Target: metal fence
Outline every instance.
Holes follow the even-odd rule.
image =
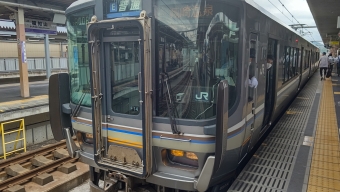
[[[14,72],[19,71],[19,59],[15,58],[0,58],[0,72]],[[46,63],[45,58],[28,58],[27,61],[28,67],[28,71],[42,71],[46,70]],[[51,58],[51,69],[64,69],[66,70],[68,68],[67,63],[67,58]]]

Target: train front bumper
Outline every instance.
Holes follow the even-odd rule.
[[[192,191],[205,191],[208,189],[213,172],[215,159],[215,156],[209,156],[206,161],[202,170],[199,177],[197,178],[184,177],[179,175],[171,174],[163,172],[156,172],[147,178],[146,181],[153,184],[176,189]],[[86,152],[77,147],[74,141],[71,136],[70,131],[67,127],[65,130],[66,136],[67,150],[71,157],[77,157],[84,163],[89,165],[89,166],[104,170],[105,170],[97,165],[94,160],[94,154]],[[99,188],[95,188],[96,191],[100,190]],[[93,188],[93,185],[90,186]]]

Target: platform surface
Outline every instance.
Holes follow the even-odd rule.
[[[38,82],[33,82],[29,84],[30,86],[30,97],[28,98],[22,98],[20,95],[20,84],[12,84],[0,85],[0,113],[3,113],[11,111],[15,111],[38,106],[48,105],[48,81],[42,81]]]
[[[297,97],[252,157],[229,189],[230,192],[242,191],[243,192],[260,192],[265,191],[272,192],[293,192],[340,191],[340,172],[339,123],[337,120],[340,116],[340,79],[336,75],[321,82],[318,71],[316,72]]]

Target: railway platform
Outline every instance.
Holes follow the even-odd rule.
[[[318,71],[314,75],[301,91],[285,113],[273,128],[272,130],[243,169],[228,191],[233,192],[239,191],[242,192],[260,192],[265,191],[269,192],[273,191],[278,192],[317,192],[321,191],[326,192],[340,191],[340,162],[339,129],[340,107],[340,77],[334,76],[321,82]]]
[[[4,141],[9,142],[14,142],[17,137],[17,133],[13,131],[18,129],[19,124],[16,122],[22,122],[25,128],[26,140],[26,146],[30,146],[32,145],[41,143],[54,138],[50,127],[49,120],[49,114],[48,95],[47,97],[48,89],[48,81],[42,81],[40,82],[34,82],[30,83],[31,97],[23,99],[20,95],[20,84],[8,84],[0,85],[0,125],[2,125],[6,133],[4,136]],[[23,147],[23,142],[20,142],[15,145],[13,143],[6,145],[6,152],[10,152],[16,149]],[[0,156],[3,155],[3,146],[0,149]],[[0,144],[3,141],[2,136],[0,139]]]
[[[14,119],[43,114],[48,112],[48,81],[40,81],[38,82],[34,82],[30,83],[31,97],[23,99],[20,95],[20,84],[10,84],[0,85],[0,122],[7,121]]]

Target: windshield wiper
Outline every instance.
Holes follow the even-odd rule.
[[[73,113],[72,112],[72,117],[77,117],[80,110],[80,107],[87,93],[88,90],[89,92],[90,90],[89,88],[86,92],[86,90],[83,89],[83,92],[79,100],[78,104],[77,104],[75,109]],[[89,87],[90,85],[89,83],[91,82],[88,82],[87,86]]]
[[[159,74],[162,76],[161,82],[163,87],[165,81],[167,92],[168,96],[168,98],[166,95],[166,101],[168,112],[168,114],[172,131],[173,134],[180,134],[182,133],[178,130],[176,122],[176,113],[177,111],[174,104],[172,100],[172,94],[171,85],[167,83],[170,79],[168,74],[167,73],[163,73]],[[165,80],[165,76],[167,79]]]

